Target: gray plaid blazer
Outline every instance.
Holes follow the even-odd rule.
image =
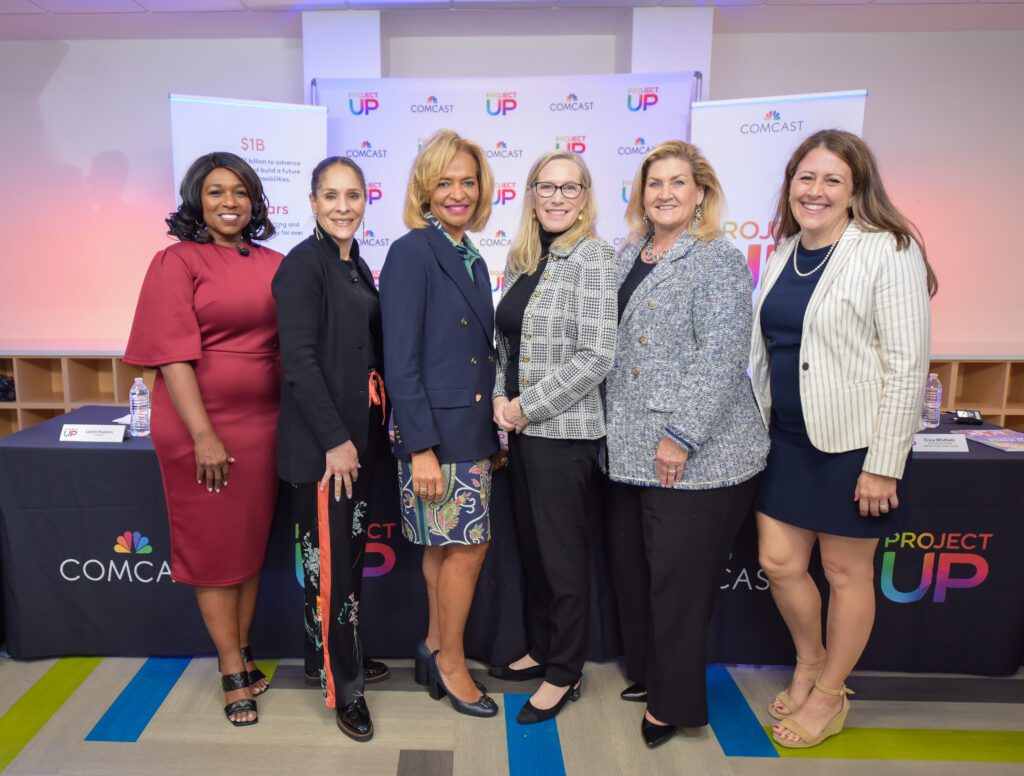
[[[599,238],[582,238],[568,250],[553,250],[537,287],[526,308],[520,350],[520,405],[530,421],[523,433],[532,436],[563,439],[598,439],[605,435],[604,410],[599,388],[612,365],[616,346],[618,272],[614,248]],[[509,346],[500,331],[497,336],[497,375],[493,397],[504,396]],[[504,294],[519,280],[520,273],[507,268],[504,277]]]

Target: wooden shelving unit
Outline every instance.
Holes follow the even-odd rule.
[[[152,390],[156,371],[126,365],[118,356],[78,354],[69,356],[47,354],[9,355],[0,353],[0,373],[14,377],[17,401],[0,403],[0,438],[86,404],[114,404],[127,406],[129,390],[135,378],[141,375]],[[932,361],[930,371],[938,373],[943,386],[942,409],[947,410],[955,408],[980,410],[987,421],[1024,432],[1024,358],[1017,360],[981,359],[937,359]]]
[[[131,387],[135,378],[142,376],[152,391],[156,370],[143,369],[125,364],[119,357],[107,355],[89,355],[57,356],[50,354],[6,355],[0,353],[0,373],[14,378],[16,398],[14,402],[0,402],[0,437],[32,426],[86,404],[111,404],[127,406]]]

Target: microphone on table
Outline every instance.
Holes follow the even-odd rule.
[[[242,244],[240,244],[235,247],[241,256],[250,256],[250,249]]]

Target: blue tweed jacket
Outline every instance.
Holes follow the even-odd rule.
[[[752,278],[741,253],[721,236],[706,243],[695,239],[687,231],[638,287],[623,311],[614,366],[606,381],[608,472],[611,480],[641,486],[658,486],[654,458],[660,440],[667,435],[690,450],[684,473],[675,489],[707,489],[739,484],[764,469],[769,444],[767,433],[755,403],[746,370],[752,319]],[[619,279],[622,284],[645,241],[628,246],[619,257]]]

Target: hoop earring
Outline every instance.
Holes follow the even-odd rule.
[[[700,204],[697,204],[695,210],[693,220],[693,226],[696,227],[700,225],[703,219],[702,209]]]

